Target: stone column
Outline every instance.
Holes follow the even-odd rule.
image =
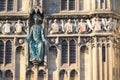
[[[35,65],[34,66],[34,80],[38,80],[38,67],[39,69],[38,64],[37,64]]]
[[[91,4],[92,8],[92,11],[95,11],[96,7],[96,0],[92,0]]]
[[[111,9],[111,5],[112,7],[111,2],[112,1],[108,0],[106,2],[107,6],[105,6],[109,9]]]
[[[110,41],[110,45],[109,52],[110,50],[109,57],[109,80],[113,80],[113,71],[114,59],[114,48],[112,42],[113,41]]]
[[[92,63],[93,61],[93,67],[92,65],[93,69],[92,68],[93,72],[93,80],[98,80],[98,60],[97,56],[98,58],[97,49],[97,38],[95,36],[94,41],[95,41],[93,45],[92,46],[92,59],[93,57],[92,61],[93,59]]]
[[[100,80],[103,80],[103,74],[104,76],[103,72],[103,68],[102,55],[102,44],[100,44],[98,48],[99,50],[99,72],[100,70],[99,74],[100,78],[99,76]]]
[[[89,46],[89,50],[88,48],[89,52],[88,50],[89,54],[89,56],[90,62],[89,60],[89,65],[90,73],[89,71],[90,76],[89,74],[89,80],[92,80],[92,44],[90,42]]]
[[[104,65],[104,72],[105,78],[103,79],[108,80],[108,69],[107,71],[108,67],[108,62],[109,64],[108,60],[108,56],[107,45],[105,43],[105,62],[103,63]]]
[[[58,45],[57,54],[57,64],[58,62],[57,67],[57,79],[55,80],[59,80],[59,73],[60,71],[59,72],[61,65],[61,60],[62,60],[61,56],[62,50],[61,52],[62,48],[61,50],[61,45]]]

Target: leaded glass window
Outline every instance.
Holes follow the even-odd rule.
[[[76,61],[76,45],[74,40],[71,40],[70,43],[70,63],[75,63]]]
[[[3,58],[4,50],[4,44],[2,40],[0,40],[0,64],[4,63],[3,62]]]
[[[68,44],[66,40],[63,40],[62,43],[62,63],[67,63],[68,61]]]
[[[11,63],[11,59],[12,49],[12,45],[10,40],[9,39],[6,43],[6,49],[5,60],[6,64],[9,63]]]
[[[6,5],[6,0],[0,0],[0,11],[5,11]]]
[[[75,0],[69,0],[69,10],[75,10]]]
[[[67,10],[67,0],[61,0],[61,10]]]
[[[9,11],[13,11],[13,0],[8,0],[7,10]]]

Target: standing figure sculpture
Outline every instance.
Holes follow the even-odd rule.
[[[72,33],[73,32],[73,28],[70,18],[67,23],[65,25],[66,30],[65,33],[67,34],[68,33]]]
[[[12,33],[12,26],[8,21],[7,19],[5,23],[3,26],[3,34],[8,34]]]
[[[22,34],[22,31],[24,30],[22,30],[24,26],[23,25],[20,21],[19,19],[15,25],[15,31],[16,29],[15,33],[18,34]]]
[[[56,19],[55,19],[51,26],[50,33],[51,34],[55,34],[59,32],[59,24],[58,24]]]
[[[39,24],[40,15],[36,14],[35,13],[33,17],[34,21],[34,25],[31,27],[29,36],[26,38],[26,40],[29,44],[30,48],[30,53],[29,58],[30,56],[30,61],[32,61],[43,62],[44,60],[44,56],[45,52],[44,51],[45,48],[44,43],[46,46],[48,42],[47,41],[44,37],[42,25],[41,27],[41,24]]]
[[[82,18],[78,25],[78,33],[87,33],[87,25]]]

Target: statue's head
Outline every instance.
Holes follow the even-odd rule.
[[[33,18],[35,23],[39,23],[38,22],[40,19],[40,15],[38,14],[34,14]]]

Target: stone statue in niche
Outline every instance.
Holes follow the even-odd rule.
[[[78,33],[86,33],[87,31],[87,25],[82,18],[81,20],[78,24]]]
[[[69,19],[67,23],[65,25],[65,30],[66,28],[65,33],[67,34],[68,33],[72,33],[73,31],[73,25],[72,27],[71,19]]]
[[[24,25],[22,24],[20,20],[19,19],[15,25],[15,33],[18,34],[22,34]]]
[[[59,23],[58,25],[56,18],[52,24],[51,23],[50,34],[54,34],[59,33]]]
[[[62,18],[60,21],[61,30],[64,34],[65,30],[65,22]]]
[[[88,33],[91,33],[93,30],[93,24],[92,23],[94,23],[94,21],[93,19],[91,24],[91,21],[88,19],[86,20],[87,24],[87,25],[89,29],[88,28]]]
[[[102,32],[103,30],[103,25],[101,21],[100,22],[99,18],[96,18],[95,21],[94,26],[94,30],[92,31],[97,32]]]
[[[2,32],[3,30],[3,34],[9,34],[13,32],[12,26],[8,21],[7,19],[6,21],[2,28],[3,28]]]
[[[113,19],[112,18],[108,18],[110,19],[106,22],[106,30],[107,32],[112,31],[113,31],[114,25]]]
[[[35,13],[33,16],[34,23],[31,28],[30,30],[30,34],[29,35],[26,39],[26,40],[29,44],[30,48],[30,55],[29,53],[30,60],[29,61],[35,62],[39,62],[40,63],[44,61],[45,49],[45,45],[48,45],[48,41],[45,39],[42,26],[41,27],[41,22],[40,21],[42,20],[39,14]]]

